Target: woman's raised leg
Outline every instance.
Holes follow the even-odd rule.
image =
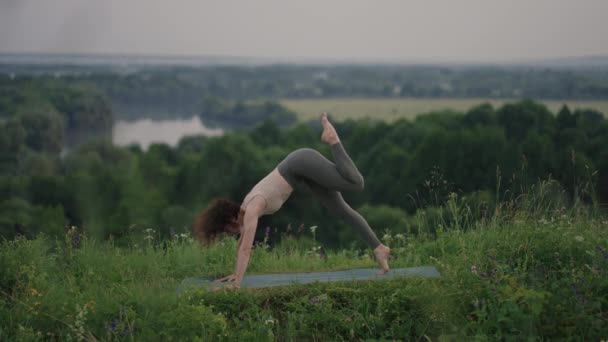
[[[362,191],[364,187],[364,179],[354,163],[345,150],[335,130],[324,113],[321,120],[324,128],[321,139],[325,143],[329,144],[335,163],[331,162],[316,150],[308,148],[299,149],[291,153],[278,165],[278,169],[286,180],[291,184],[297,183],[298,178],[306,178],[328,189],[339,191]]]

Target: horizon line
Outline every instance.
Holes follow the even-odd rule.
[[[209,54],[205,55],[197,54],[161,54],[155,53],[77,52],[4,51],[0,51],[0,57],[13,57],[26,56],[31,57],[42,56],[88,58],[117,58],[134,59],[138,58],[159,59],[173,59],[187,61],[201,60],[205,59],[216,60],[217,64],[222,64],[220,60],[233,60],[231,64],[238,60],[251,62],[242,64],[274,64],[301,65],[312,64],[345,65],[351,64],[362,65],[443,65],[469,66],[480,65],[498,66],[503,65],[511,66],[538,64],[570,63],[578,61],[598,61],[608,64],[608,55],[575,55],[532,58],[517,58],[502,61],[448,60],[429,59],[425,60],[415,59],[408,60],[404,59],[341,57],[305,57],[283,56],[279,57],[263,56],[229,55]],[[41,61],[35,64],[54,64],[51,62],[47,63]],[[135,64],[154,64],[145,62]],[[214,64],[216,63],[202,63],[206,64]]]

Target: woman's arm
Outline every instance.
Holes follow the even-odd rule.
[[[236,250],[237,254],[238,254],[238,250],[239,250],[242,243],[243,238],[243,234],[241,233],[238,240]]]
[[[259,216],[266,206],[266,202],[264,198],[258,196],[253,198],[247,206],[243,220],[243,227],[237,250],[237,257],[234,275],[235,277],[235,287],[240,287],[243,278],[250,258]]]
[[[233,273],[229,275],[221,278],[215,279],[214,282],[232,282],[236,280],[235,273]],[[238,240],[236,249],[237,257],[241,244],[242,244],[243,236],[244,234],[241,233]],[[219,287],[218,290],[220,289]]]

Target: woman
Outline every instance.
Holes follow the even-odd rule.
[[[350,207],[342,198],[341,191],[362,191],[364,187],[364,179],[344,149],[333,125],[328,121],[327,114],[323,112],[321,119],[323,130],[320,140],[329,145],[335,160],[335,164],[313,149],[303,148],[290,153],[274,170],[254,186],[244,199],[240,207],[236,203],[223,199],[215,200],[197,219],[194,226],[195,233],[201,242],[209,244],[221,233],[240,234],[237,250],[237,259],[234,274],[215,280],[217,282],[229,281],[234,283],[225,286],[229,288],[239,288],[246,270],[250,256],[259,217],[276,212],[288,198],[295,188],[301,186],[309,189],[329,211],[345,220],[357,230],[370,247],[374,248],[374,255],[381,268],[379,275],[389,272],[388,259],[391,250],[380,242],[363,217]]]

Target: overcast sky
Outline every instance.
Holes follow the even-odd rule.
[[[608,0],[423,0],[419,1],[399,0],[343,0],[106,0],[0,0],[0,52],[83,53],[175,55],[205,55],[283,58],[321,58],[415,62],[425,61],[502,62],[559,57],[608,55]]]

